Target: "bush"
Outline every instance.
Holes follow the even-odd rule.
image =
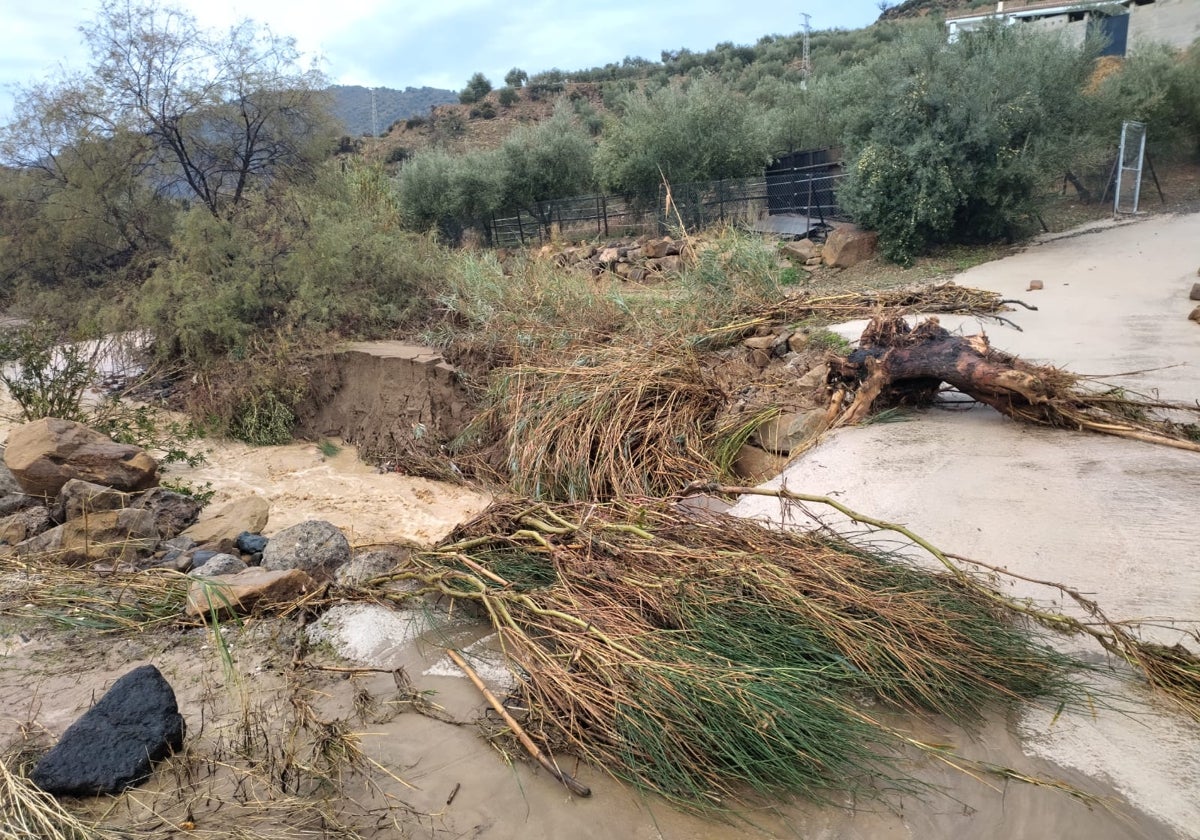
[[[504,77],[505,84],[508,88],[513,89],[522,87],[529,78],[528,73],[522,69],[514,67]]]
[[[86,413],[81,405],[84,392],[96,379],[95,354],[76,344],[62,342],[62,337],[44,321],[29,326],[0,332],[0,378],[21,411],[21,419],[26,422],[51,417],[82,422]]]
[[[470,114],[471,118],[479,118],[489,120],[495,118],[497,113],[494,105],[489,101],[485,100],[476,107],[471,109]]]
[[[500,105],[504,107],[510,107],[518,102],[520,99],[519,93],[512,87],[504,87],[498,93],[498,100]]]

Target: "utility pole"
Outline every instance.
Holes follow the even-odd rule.
[[[372,88],[370,91],[371,101],[372,125],[372,135],[375,139],[379,137],[378,120],[378,113],[376,97],[376,89]]]
[[[811,15],[802,12],[800,16],[804,19],[803,32],[803,40],[801,70],[802,75],[801,84],[801,89],[807,90],[808,80],[811,74],[810,45],[810,33],[811,29],[810,22]]]

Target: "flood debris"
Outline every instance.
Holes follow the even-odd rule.
[[[956,336],[941,327],[936,318],[928,318],[912,328],[903,317],[889,313],[874,317],[859,339],[859,347],[847,357],[836,359],[830,382],[838,386],[832,402],[838,410],[831,412],[831,426],[853,425],[882,410],[899,405],[929,405],[945,384],[1019,422],[1056,428],[1089,431],[1200,452],[1200,402],[1191,404],[1161,400],[1048,365],[1036,365],[992,347],[986,335]]]

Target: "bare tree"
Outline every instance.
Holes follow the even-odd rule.
[[[121,136],[144,138],[145,144],[135,149],[128,163],[160,195],[199,201],[215,216],[235,211],[253,186],[303,176],[327,150],[332,137],[323,76],[314,69],[301,69],[295,43],[247,20],[220,34],[202,30],[193,17],[175,8],[130,0],[105,0],[95,22],[80,29],[92,52],[92,73],[29,89],[19,98],[17,123],[8,130],[4,151],[15,161],[61,174],[57,161],[64,150],[91,138]]]

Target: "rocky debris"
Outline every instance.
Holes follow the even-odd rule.
[[[390,572],[407,559],[411,553],[411,548],[396,545],[375,549],[357,554],[347,563],[337,568],[334,574],[334,581],[341,586],[350,587],[363,584],[372,579]]]
[[[161,487],[157,487],[143,493],[131,506],[136,509],[144,509],[151,513],[156,529],[163,539],[175,538],[196,521],[203,507],[202,503],[193,497]]]
[[[1200,283],[1194,283],[1189,295],[1189,299],[1195,301],[1200,301]]]
[[[14,551],[17,557],[28,560],[56,554],[62,549],[64,525],[59,525],[27,538],[14,546]]]
[[[1027,291],[1044,290],[1044,285],[1043,281],[1039,280],[1031,280],[1028,286]]]
[[[191,574],[203,577],[210,577],[230,575],[234,575],[244,571],[249,567],[241,558],[228,553],[214,553],[202,563],[196,563],[194,557]]]
[[[808,371],[797,380],[797,387],[804,389],[811,389],[826,386],[830,372],[830,367],[828,363],[822,363]]]
[[[740,478],[757,483],[771,479],[780,474],[786,465],[786,459],[776,454],[768,452],[756,446],[748,444],[741,447],[736,456],[733,466],[734,473]]]
[[[50,515],[59,524],[88,514],[119,509],[129,506],[130,494],[100,484],[80,479],[70,479],[60,489],[51,508]]]
[[[185,721],[179,712],[172,688],[155,666],[144,665],[121,677],[95,705],[67,729],[58,743],[37,764],[30,775],[31,781],[44,791],[56,795],[85,796],[115,794],[147,780],[155,762],[182,748],[185,732]]]
[[[639,282],[657,274],[677,273],[680,268],[680,257],[686,245],[685,241],[668,237],[656,238],[647,236],[630,240],[616,241],[600,246],[589,244],[565,247],[543,246],[539,253],[539,257],[552,260],[561,267],[575,267],[597,277],[609,272],[633,282]]]
[[[9,545],[16,545],[47,530],[51,525],[50,512],[44,507],[38,506],[13,513],[0,520],[0,542]]]
[[[1195,307],[1188,317],[1190,321],[1200,323],[1200,307]]]
[[[865,230],[855,225],[843,225],[838,227],[829,234],[823,247],[822,256],[823,262],[830,267],[848,268],[873,258],[878,251],[878,232]]]
[[[257,608],[269,608],[292,604],[314,590],[317,584],[309,575],[298,569],[270,570],[259,567],[251,567],[237,574],[193,581],[189,588],[186,610],[187,615],[197,617],[210,615],[214,611],[219,615],[247,613]]]
[[[196,547],[195,541],[185,536],[177,536],[160,544],[160,552],[146,562],[139,564],[142,568],[167,568],[184,573],[190,569],[193,561],[192,552]]]
[[[262,567],[269,570],[300,569],[319,581],[331,580],[338,568],[348,562],[351,557],[350,545],[340,530],[329,522],[318,520],[309,520],[280,531],[270,540],[263,553]]]
[[[220,506],[205,511],[205,515],[181,533],[193,539],[200,544],[218,542],[223,539],[235,540],[241,532],[261,532],[269,520],[269,504],[265,498],[256,494],[251,494],[246,496],[234,499]]]
[[[53,499],[70,478],[77,478],[125,491],[138,491],[147,489],[157,483],[157,463],[140,447],[115,442],[106,436],[79,423],[55,418],[44,418],[15,428],[10,434],[4,456],[5,463],[26,493]]]
[[[155,529],[153,516],[148,510],[127,509],[103,511],[67,521],[60,526],[61,542],[56,553],[59,561],[69,565],[81,565],[100,562],[131,563],[154,552],[158,545],[159,535]]]
[[[787,456],[820,432],[824,422],[826,413],[824,409],[813,409],[806,411],[781,414],[764,422],[751,436],[751,442],[756,444],[766,451],[781,456]]]

